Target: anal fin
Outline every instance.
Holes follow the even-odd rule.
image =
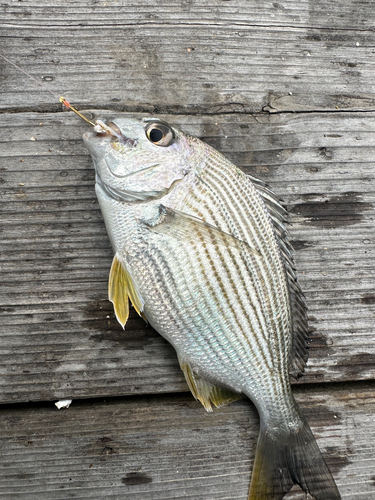
[[[189,387],[195,399],[200,401],[206,410],[210,412],[212,411],[212,404],[217,407],[220,407],[240,399],[243,397],[243,394],[235,392],[229,389],[214,385],[207,381],[196,373],[194,371],[188,363],[184,361],[179,357],[179,363]]]
[[[113,303],[116,316],[117,319],[124,329],[129,316],[129,298],[138,314],[143,316],[142,312],[144,307],[144,302],[131,277],[129,273],[119,258],[117,253],[113,260],[110,272],[108,287],[109,300]]]

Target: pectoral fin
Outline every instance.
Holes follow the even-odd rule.
[[[210,244],[236,248],[240,250],[245,249],[254,255],[259,257],[259,253],[247,243],[224,231],[194,216],[160,205],[159,208],[159,216],[151,222],[145,222],[153,232],[173,238],[186,243],[199,241],[204,244]]]
[[[212,402],[216,407],[220,407],[242,398],[242,394],[230,390],[219,386],[216,386],[207,381],[195,373],[189,364],[183,361],[179,358],[179,363],[189,387],[195,399],[199,400],[207,411],[212,412]]]
[[[117,253],[113,260],[110,272],[108,288],[109,300],[113,303],[116,316],[117,319],[124,329],[129,315],[129,297],[138,314],[143,316],[142,313],[144,305],[144,302],[133,281],[130,275],[119,258]]]

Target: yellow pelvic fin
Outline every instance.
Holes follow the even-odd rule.
[[[240,393],[235,392],[229,389],[214,385],[204,379],[195,373],[189,364],[179,358],[179,363],[189,387],[195,399],[199,400],[207,411],[212,412],[212,402],[216,407],[220,407],[240,399],[244,396]]]
[[[117,319],[124,329],[129,315],[129,297],[138,314],[143,316],[142,312],[144,306],[144,302],[133,281],[130,275],[119,258],[117,253],[113,260],[110,272],[108,288],[109,300],[113,303],[116,316]]]

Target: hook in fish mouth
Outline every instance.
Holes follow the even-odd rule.
[[[117,139],[118,142],[124,145],[133,146],[137,145],[138,141],[137,139],[132,139],[124,136],[120,129],[115,123],[111,121],[106,123],[100,120],[97,120],[95,125],[94,130],[96,134],[96,137],[106,137],[111,136]]]

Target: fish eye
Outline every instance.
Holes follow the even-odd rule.
[[[147,138],[149,139],[149,141],[156,145],[166,147],[171,145],[174,141],[174,133],[172,129],[167,125],[163,123],[159,122],[154,122],[149,124],[148,124],[145,130]]]

